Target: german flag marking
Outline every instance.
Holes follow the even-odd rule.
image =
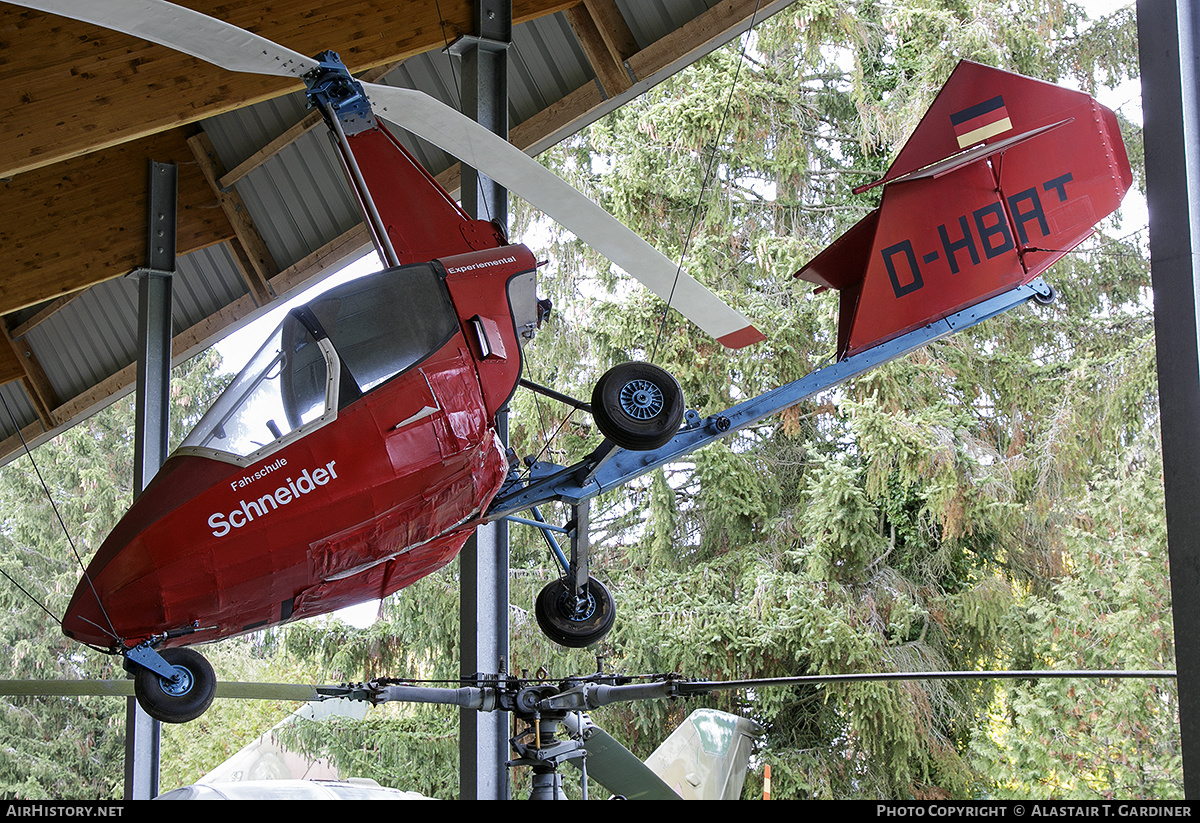
[[[997,96],[962,110],[951,115],[950,120],[960,148],[965,148],[1012,129],[1012,125],[1002,96]]]

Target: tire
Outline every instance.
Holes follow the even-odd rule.
[[[211,704],[216,692],[216,678],[211,664],[200,654],[189,648],[165,649],[160,656],[179,673],[179,681],[172,683],[150,669],[139,667],[134,677],[134,688],[137,701],[149,716],[164,723],[185,723],[200,717]]]
[[[668,443],[679,430],[685,411],[682,391],[677,381],[666,371],[649,363],[631,362],[618,365],[607,371],[596,384],[592,397],[592,413],[598,427],[605,437],[621,448],[638,451],[654,450]]]
[[[559,579],[548,584],[539,594],[535,602],[535,615],[542,632],[554,642],[568,648],[583,648],[596,644],[605,637],[615,622],[615,603],[610,593],[599,581],[589,577],[587,584],[587,605],[576,615],[573,586],[564,579]]]
[[[1038,304],[1047,305],[1051,304],[1055,301],[1057,296],[1056,291],[1052,286],[1046,286],[1049,290],[1047,294],[1034,293],[1034,299]]]

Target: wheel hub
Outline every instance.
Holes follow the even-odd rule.
[[[596,605],[595,599],[589,592],[583,600],[579,600],[569,588],[565,588],[559,601],[559,609],[566,618],[573,621],[586,621],[595,613]]]
[[[619,396],[619,400],[622,410],[632,418],[640,420],[649,420],[661,412],[664,406],[664,397],[661,389],[655,384],[648,380],[639,379],[631,381],[622,388]]]
[[[165,693],[172,696],[179,696],[186,695],[193,688],[193,679],[190,671],[184,667],[174,666],[175,676],[173,680],[160,679],[162,688]]]

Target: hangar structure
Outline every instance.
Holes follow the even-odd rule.
[[[21,435],[6,414],[0,421],[0,463],[51,437],[134,389],[137,346],[137,284],[128,274],[145,266],[148,161],[178,164],[177,269],[173,281],[173,361],[181,362],[368,250],[369,236],[315,111],[307,110],[301,83],[228,71],[151,43],[74,21],[0,2],[0,49],[9,78],[0,120],[0,304],[5,344],[0,345],[0,393],[16,417]],[[508,74],[510,141],[532,155],[554,145],[788,4],[785,0],[515,0]],[[473,0],[331,0],[322,4],[292,0],[236,3],[186,0],[183,4],[306,54],[333,48],[355,74],[374,82],[417,88],[455,106],[460,103],[451,45],[472,33]],[[409,148],[449,192],[458,192],[460,171],[456,160],[425,144],[410,141]]]
[[[128,393],[139,391],[135,489],[143,489],[165,457],[166,351],[179,364],[371,249],[371,238],[318,113],[308,110],[302,83],[228,71],[168,49],[100,27],[0,2],[0,57],[15,79],[0,117],[0,240],[10,252],[0,270],[0,312],[7,345],[0,344],[0,395],[9,411],[0,415],[0,466]],[[532,156],[562,140],[781,9],[792,0],[332,0],[318,7],[295,0],[233,3],[185,0],[181,4],[308,55],[332,48],[361,80],[418,89],[476,118]],[[463,672],[494,666],[507,652],[507,545],[502,522],[480,529],[479,550],[463,552]],[[504,712],[479,720],[473,711],[459,724],[464,796],[502,797],[507,741]],[[157,794],[157,730],[129,703],[125,795],[133,800]],[[409,137],[406,146],[452,195],[475,174],[435,148]],[[163,226],[160,204],[174,201],[176,214],[173,250],[147,240]],[[479,202],[464,208],[504,214],[503,195],[481,181]],[[507,89],[507,124],[483,109],[503,99]],[[164,188],[156,180],[169,167],[175,180]],[[503,71],[483,51],[503,52]]]

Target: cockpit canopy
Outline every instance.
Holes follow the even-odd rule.
[[[439,266],[427,263],[385,270],[336,287],[302,307],[292,309],[183,442],[180,449],[197,449],[240,458],[257,458],[336,417],[336,411],[433,354],[459,330],[459,323]]]

